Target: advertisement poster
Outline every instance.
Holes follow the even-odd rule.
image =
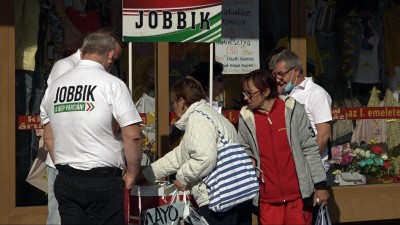
[[[146,1],[130,0],[123,0],[123,41],[128,42],[214,42],[221,41],[221,0],[175,0],[171,1],[159,0]]]
[[[259,43],[259,0],[222,0],[222,41],[215,43],[215,49],[216,61],[223,63],[224,69],[223,74],[244,74],[260,68]]]

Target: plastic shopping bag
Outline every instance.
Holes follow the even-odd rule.
[[[328,208],[325,204],[324,206],[320,206],[318,214],[316,220],[315,225],[332,225],[330,219],[328,211]]]
[[[144,220],[144,225],[151,225],[155,224],[162,225],[179,225],[179,220],[183,218],[185,203],[182,201],[176,201],[174,200],[179,199],[178,192],[176,190],[170,203],[168,204],[153,208],[148,209],[142,212],[142,213]]]
[[[31,167],[27,177],[26,181],[35,187],[47,193],[48,191],[48,184],[46,170],[46,165],[45,160],[46,162],[47,153],[48,153],[45,146],[43,141],[43,146],[39,146],[38,153]]]
[[[209,225],[205,218],[199,214],[197,210],[191,203],[189,199],[186,194],[184,194],[183,201],[185,205],[183,215],[183,217],[185,224],[192,225]]]

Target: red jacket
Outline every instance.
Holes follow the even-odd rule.
[[[255,111],[255,116],[256,132],[261,162],[261,167],[263,174],[264,183],[260,183],[260,202],[263,202],[271,204],[293,201],[301,197],[294,161],[287,137],[285,119],[285,103],[279,98],[277,98],[274,103],[270,113]]]

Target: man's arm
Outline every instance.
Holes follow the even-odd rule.
[[[54,163],[54,141],[50,124],[50,122],[44,125],[44,128],[43,139],[46,145],[49,152],[51,158]]]
[[[127,169],[124,177],[125,184],[125,188],[131,188],[135,181],[140,170],[141,161],[143,152],[142,139],[142,127],[138,124],[134,124],[121,128],[123,141],[124,143],[124,148],[127,166],[126,164]]]
[[[324,151],[330,138],[331,132],[331,123],[329,122],[325,122],[323,123],[315,124],[317,131],[317,140],[320,154],[322,154]]]

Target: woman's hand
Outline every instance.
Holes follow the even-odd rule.
[[[184,191],[185,191],[186,187],[186,185],[184,185],[177,180],[175,180],[175,184],[179,190]]]
[[[314,194],[314,198],[313,205],[314,207],[316,204],[320,205],[324,206],[322,205],[327,205],[328,203],[329,194],[327,190],[316,190]]]

